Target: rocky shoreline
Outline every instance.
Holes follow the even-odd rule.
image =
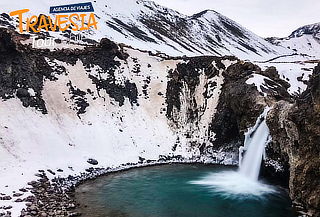
[[[75,189],[80,185],[89,180],[93,180],[99,177],[113,173],[121,172],[132,169],[170,164],[202,164],[221,165],[216,162],[212,162],[186,159],[177,158],[173,158],[167,161],[160,160],[156,161],[145,161],[137,163],[128,163],[115,168],[95,168],[91,167],[85,171],[76,176],[69,176],[64,178],[60,177],[56,177],[50,181],[47,174],[55,173],[50,170],[45,171],[40,169],[36,175],[39,179],[28,183],[28,187],[18,190],[21,192],[29,192],[32,194],[22,199],[18,199],[13,202],[25,203],[26,208],[22,209],[21,213],[19,217],[30,217],[34,216],[41,217],[70,217],[81,216],[82,214],[78,209],[80,205],[75,198]],[[305,215],[305,209],[299,204],[293,204],[294,209],[301,214],[299,217],[308,217]],[[10,210],[13,207],[9,207],[2,214],[0,211],[0,217],[12,217]],[[13,199],[9,196],[5,196],[1,198]],[[21,193],[15,193],[19,196],[24,195]],[[235,166],[234,164],[229,166]]]
[[[19,198],[13,201],[16,203],[25,203],[26,207],[22,209],[19,217],[31,217],[35,216],[40,217],[70,217],[81,216],[82,214],[78,209],[80,205],[75,198],[75,191],[78,186],[89,180],[93,180],[99,177],[113,173],[121,172],[132,169],[170,164],[201,164],[224,165],[213,160],[196,158],[194,159],[185,159],[180,156],[174,156],[172,157],[162,158],[158,160],[148,160],[142,159],[137,163],[131,163],[123,164],[116,168],[90,167],[78,175],[74,176],[70,175],[66,177],[62,177],[56,176],[52,179],[48,178],[49,174],[53,175],[57,174],[50,169],[46,170],[39,170],[35,175],[39,179],[28,182],[28,187],[22,188],[11,196],[1,194],[0,200],[12,200],[16,197],[21,197],[25,193],[29,193],[29,195],[22,199]],[[295,210],[299,213],[299,217],[307,217],[306,210],[302,205],[293,201],[292,205]],[[12,217],[10,210],[13,206],[9,206],[0,208],[5,211],[0,212],[0,217]],[[94,159],[91,159],[89,163],[95,166],[96,164]],[[229,166],[237,166],[236,162],[235,162]],[[263,174],[263,176],[267,175],[268,174]]]
[[[81,216],[81,213],[77,211],[79,205],[76,201],[74,195],[76,187],[88,180],[92,180],[104,175],[112,173],[121,172],[132,169],[169,164],[213,164],[217,165],[217,162],[202,161],[198,159],[184,159],[179,156],[174,156],[167,160],[160,159],[156,161],[154,160],[146,160],[142,159],[139,163],[128,163],[115,168],[108,168],[90,167],[83,172],[76,176],[61,177],[57,176],[51,180],[48,177],[48,173],[53,174],[53,170],[39,170],[36,175],[39,179],[28,183],[28,187],[19,189],[19,193],[12,194],[14,196],[23,196],[23,193],[28,192],[31,194],[22,199],[15,200],[16,203],[25,203],[26,207],[22,209],[19,217],[30,217],[34,216],[43,217],[67,217]],[[12,217],[11,211],[12,205],[7,207],[1,207],[4,211],[0,212],[0,217]],[[8,195],[1,195],[0,200],[12,200],[12,197]]]

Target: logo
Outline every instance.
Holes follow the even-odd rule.
[[[94,10],[91,2],[87,2],[89,3],[83,3],[67,5],[58,6],[54,6],[50,7],[50,14],[57,13],[67,13],[84,12],[94,12]]]
[[[86,3],[72,4],[66,5],[54,6],[50,7],[49,14],[50,12],[51,16],[42,14],[38,15],[26,16],[26,13],[30,11],[29,9],[23,9],[10,12],[10,16],[17,16],[19,20],[18,28],[20,33],[35,33],[43,31],[47,32],[54,31],[52,32],[66,31],[68,28],[72,31],[82,31],[92,29],[98,29],[97,25],[98,23],[95,18],[94,9],[91,2]],[[54,44],[54,40],[50,39],[51,41],[47,43],[39,43],[45,46],[51,46]],[[33,37],[33,48],[36,44]],[[76,37],[72,37],[77,39],[80,37]],[[68,31],[70,36],[71,37],[70,31]]]
[[[93,12],[94,10],[91,2],[86,3],[74,4],[68,5],[56,6],[50,7],[50,14],[56,14],[54,20],[50,17],[42,14],[37,16],[35,15],[25,18],[23,15],[31,10],[27,9],[24,9],[10,12],[10,16],[18,16],[19,20],[19,29],[20,33],[27,32],[40,32],[41,30],[50,31],[66,31],[70,26],[72,31],[79,31],[88,30],[92,27],[97,30],[97,22],[94,13],[80,13],[83,12]],[[71,13],[68,15],[60,13]]]

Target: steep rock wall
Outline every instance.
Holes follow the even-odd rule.
[[[267,120],[273,140],[270,146],[272,150],[274,159],[284,164],[288,164],[289,168],[290,177],[289,181],[290,195],[295,202],[298,209],[302,209],[306,208],[309,215],[314,216],[320,216],[320,168],[320,148],[319,144],[320,140],[320,64],[314,70],[306,91],[297,99],[295,103],[291,103],[284,101],[278,102],[271,111]]]

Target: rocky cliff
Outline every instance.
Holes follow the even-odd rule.
[[[319,183],[320,172],[319,168],[320,162],[320,148],[319,144],[320,140],[320,64],[314,70],[306,91],[295,100],[295,104],[284,101],[277,102],[271,111],[268,117],[268,122],[273,140],[270,146],[273,151],[277,154],[277,160],[289,165],[289,169],[290,177],[289,181],[290,195],[297,205],[305,207],[311,216],[320,216],[320,181]]]

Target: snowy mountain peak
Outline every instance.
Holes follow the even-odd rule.
[[[211,55],[217,56],[232,55],[242,59],[257,61],[263,61],[284,55],[290,55],[294,53],[302,53],[311,56],[318,56],[318,52],[313,52],[318,49],[318,44],[315,34],[306,39],[292,42],[287,39],[274,39],[270,42],[260,37],[229,18],[213,10],[205,10],[199,13],[189,16],[180,13],[176,11],[159,5],[152,1],[146,0],[123,0],[121,6],[117,0],[105,0],[101,1],[92,1],[98,23],[98,30],[92,31],[84,31],[77,33],[82,35],[86,42],[98,42],[103,38],[107,38],[118,43],[122,43],[141,50],[150,51],[154,53],[164,53],[170,56],[188,56]],[[13,4],[4,4],[2,8],[4,13],[0,15],[0,27],[13,28],[17,27],[17,20],[8,15],[11,11],[23,8],[30,8],[30,15],[37,14],[48,14],[49,7],[53,4],[48,0],[37,0],[37,4],[34,4],[29,7],[25,1]],[[316,24],[303,27],[293,35],[305,35],[311,32],[317,32],[319,29],[319,24]],[[50,36],[68,41],[68,34],[56,32],[49,32]],[[64,4],[64,0],[56,0],[54,5]],[[77,3],[73,0],[69,3]]]
[[[191,18],[196,19],[202,17],[213,15],[219,16],[222,15],[217,12],[213,10],[208,10],[210,9],[206,10],[205,10],[195,14],[191,16]]]
[[[278,55],[284,53],[292,53],[287,49],[275,46],[262,38],[244,28],[232,20],[224,16],[213,10],[207,10],[191,16],[187,16],[171,9],[159,5],[151,1],[143,0],[123,0],[121,6],[117,0],[105,0],[101,1],[92,2],[99,25],[98,30],[86,32],[81,32],[85,37],[98,42],[102,38],[106,37],[109,39],[118,43],[123,43],[142,50],[164,53],[171,56],[184,56],[213,55],[217,56],[232,55],[236,56],[242,59],[259,60],[264,60]],[[33,14],[47,14],[51,3],[47,0],[38,0],[37,8],[30,8]],[[20,9],[26,3],[22,2],[19,6],[5,5],[3,11],[8,14],[10,11]],[[49,34],[64,39],[65,34]],[[55,2],[56,5],[62,4],[61,0]],[[11,25],[16,26],[16,22]]]
[[[292,32],[290,36],[283,38],[268,38],[267,40],[274,44],[274,45],[281,46],[285,48],[290,49],[295,53],[297,54],[301,54],[310,58],[314,60],[316,60],[320,59],[320,23],[316,23],[314,24],[306,25],[299,28]]]
[[[304,35],[312,35],[319,38],[320,40],[320,22],[318,23],[307,25],[304,26],[299,28],[290,34],[289,38],[300,37]]]

